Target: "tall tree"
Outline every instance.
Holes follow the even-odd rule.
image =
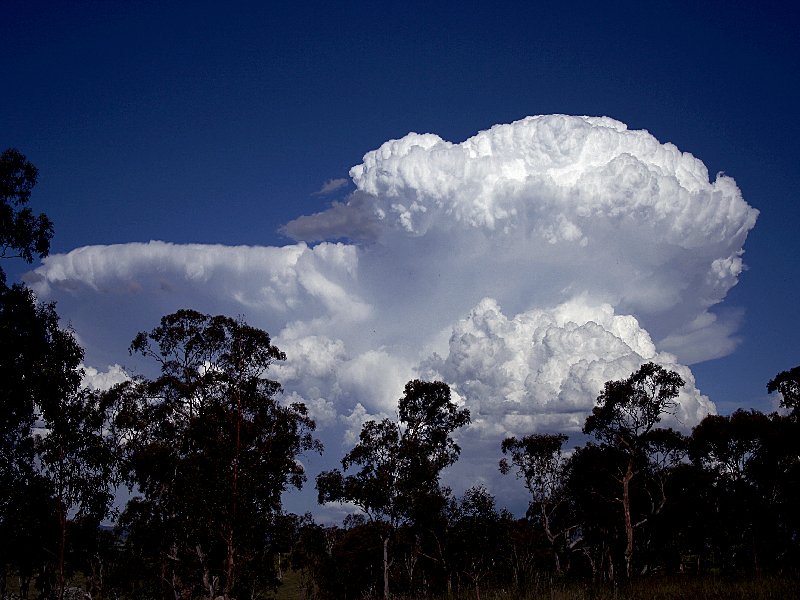
[[[116,422],[126,441],[125,477],[143,493],[147,510],[137,512],[158,523],[165,536],[161,549],[163,564],[171,563],[168,580],[178,594],[198,586],[209,597],[253,594],[255,586],[273,584],[273,580],[259,581],[260,574],[272,576],[271,565],[262,563],[271,556],[263,553],[273,521],[281,510],[281,494],[289,487],[301,488],[306,476],[297,456],[309,451],[321,451],[321,444],[311,436],[315,426],[302,403],[284,405],[277,399],[282,386],[264,376],[274,361],[286,359],[284,353],[272,344],[268,333],[228,317],[206,315],[190,310],[182,310],[162,318],[159,327],[136,336],[130,349],[159,363],[161,374],[155,379],[139,378],[118,387],[112,392],[120,408]]]
[[[0,264],[0,409],[0,529],[5,521],[5,507],[10,500],[6,493],[16,485],[30,478],[32,471],[33,443],[31,433],[36,417],[36,407],[43,394],[51,391],[50,382],[39,376],[42,368],[60,363],[50,351],[49,342],[58,328],[56,315],[52,306],[38,306],[32,292],[22,285],[7,286],[5,272]],[[11,148],[0,154],[0,258],[21,258],[26,262],[32,262],[34,255],[45,256],[49,251],[49,242],[52,235],[52,225],[45,215],[34,216],[27,204],[38,177],[38,170],[18,150]]]
[[[27,545],[20,536],[40,534],[14,526],[18,522],[40,523],[47,521],[19,511],[54,503],[61,531],[58,555],[63,557],[69,509],[88,510],[90,491],[98,489],[106,508],[109,502],[108,485],[101,486],[89,473],[96,468],[108,473],[113,466],[108,456],[92,457],[78,449],[102,440],[103,433],[92,426],[97,406],[86,400],[86,392],[80,389],[82,350],[70,331],[61,328],[53,305],[40,304],[29,289],[20,284],[6,285],[5,270],[0,267],[0,413],[0,533],[8,548]],[[27,205],[38,176],[38,170],[18,150],[10,149],[0,154],[0,258],[18,258],[29,263],[37,256],[47,256],[53,232],[52,224],[45,214],[35,215]],[[60,592],[63,593],[63,560],[59,560]],[[4,569],[8,559],[19,560],[21,554],[1,558]],[[34,436],[34,424],[40,432],[37,444]],[[36,543],[49,545],[49,540],[39,538]],[[29,500],[24,503],[14,501],[21,496]],[[56,462],[63,468],[54,469]]]
[[[712,541],[722,559],[721,566],[729,570],[751,569],[757,572],[773,563],[786,563],[788,558],[797,552],[798,521],[796,507],[800,498],[800,453],[798,449],[800,429],[794,416],[766,415],[758,411],[740,409],[729,415],[709,415],[692,430],[691,455],[695,463],[711,476],[716,490],[714,513],[722,516],[719,529],[714,532]]]
[[[54,307],[37,303],[31,291],[23,286],[16,285],[0,290],[0,399],[3,410],[0,429],[0,532],[8,520],[20,517],[6,515],[9,498],[18,495],[30,496],[48,491],[59,526],[60,535],[54,551],[58,557],[59,593],[64,589],[64,554],[68,519],[77,514],[85,516],[91,513],[99,523],[107,514],[113,498],[110,490],[115,466],[113,447],[107,429],[109,415],[96,393],[81,388],[83,352],[71,332],[61,328]],[[40,505],[42,500],[32,500],[27,506]]]
[[[510,461],[504,457],[500,462],[500,470],[504,475],[515,469],[517,478],[522,478],[531,498],[528,514],[539,524],[552,547],[556,571],[561,573],[561,565],[559,554],[561,547],[570,547],[575,540],[569,541],[569,533],[575,529],[574,525],[563,521],[559,525],[555,522],[560,509],[565,508],[566,496],[563,492],[563,479],[567,462],[561,450],[568,437],[562,434],[532,434],[521,438],[511,437],[504,439],[501,445],[502,453],[510,455]]]
[[[571,568],[581,567],[580,555],[584,557],[593,579],[601,578],[612,582],[616,578],[619,562],[619,542],[625,539],[624,526],[619,517],[619,474],[626,461],[624,454],[615,447],[590,442],[576,449],[570,457],[564,473],[565,493],[569,499],[571,518],[578,523],[581,536],[580,544],[576,546],[578,558],[571,561]]]
[[[6,509],[11,491],[16,485],[25,483],[32,475],[33,440],[31,434],[36,417],[36,407],[43,394],[52,391],[51,382],[40,376],[40,369],[60,363],[50,350],[49,342],[57,328],[57,317],[53,307],[37,305],[33,292],[21,285],[7,286],[5,271],[0,264],[0,409],[0,530],[6,519]],[[38,177],[38,170],[17,150],[12,148],[0,153],[0,258],[19,258],[29,263],[33,261],[34,255],[45,256],[49,251],[49,243],[52,236],[52,224],[44,214],[35,217],[27,205]]]
[[[647,447],[648,436],[664,414],[670,413],[676,405],[675,399],[684,383],[683,379],[676,373],[653,363],[645,363],[627,379],[606,382],[603,392],[598,396],[597,404],[585,422],[584,433],[592,434],[603,443],[620,449],[626,456],[624,468],[619,474],[619,480],[622,490],[620,501],[623,510],[626,538],[625,559],[627,576],[631,578],[633,571],[634,531],[646,522],[647,517],[634,521],[631,504],[631,483],[641,470],[641,458]],[[663,506],[663,502],[653,510],[658,511]]]
[[[318,499],[320,503],[335,502],[349,502],[361,508],[370,520],[380,525],[383,554],[383,598],[389,598],[389,544],[394,532],[400,523],[413,521],[415,508],[429,507],[431,502],[441,501],[440,474],[444,468],[455,463],[460,453],[460,448],[452,437],[453,432],[470,421],[469,410],[459,408],[451,399],[449,387],[445,383],[414,380],[406,384],[403,397],[399,401],[399,423],[386,419],[379,422],[369,421],[363,425],[358,444],[341,460],[342,470],[323,472],[317,478]],[[347,476],[343,473],[357,466],[357,471]]]

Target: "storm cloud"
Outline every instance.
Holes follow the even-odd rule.
[[[284,385],[287,398],[306,401],[335,459],[367,417],[393,415],[404,383],[412,377],[439,377],[450,384],[457,399],[472,411],[473,423],[462,435],[477,441],[462,457],[478,464],[487,448],[498,449],[501,436],[539,431],[578,431],[605,381],[625,377],[647,360],[677,370],[687,382],[671,424],[688,429],[715,407],[696,387],[688,364],[729,354],[736,346],[737,311],[714,312],[743,272],[743,245],[759,213],[745,202],[733,178],[720,174],[711,180],[704,164],[694,156],[613,119],[548,115],[495,126],[460,143],[413,133],[371,151],[349,173],[356,190],[321,213],[297,217],[281,230],[295,242],[282,247],[181,245],[159,242],[86,247],[50,257],[26,278],[42,300],[58,300],[60,313],[72,323],[95,368],[124,362],[126,344],[138,330],[152,328],[161,315],[181,307],[245,317],[251,324],[267,329],[289,359],[271,373]]]

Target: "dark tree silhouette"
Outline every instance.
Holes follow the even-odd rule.
[[[775,413],[767,415],[757,411],[740,409],[728,416],[709,415],[693,429],[691,441],[691,456],[695,464],[704,469],[712,478],[716,493],[712,514],[722,515],[720,526],[714,533],[712,545],[718,549],[722,568],[729,572],[751,570],[758,572],[773,565],[791,563],[789,557],[796,552],[798,522],[796,507],[800,497],[800,459],[798,455],[798,441],[800,434],[797,421],[792,417],[784,417]]]
[[[474,486],[465,491],[461,500],[451,499],[448,514],[450,525],[448,535],[449,563],[455,571],[452,576],[466,579],[474,590],[477,600],[481,598],[480,590],[494,574],[498,580],[511,551],[509,529],[511,518],[507,512],[497,510],[495,497],[481,486]]]
[[[125,476],[144,496],[126,520],[146,519],[163,534],[160,550],[163,577],[178,595],[199,587],[208,598],[252,595],[257,587],[275,584],[267,540],[281,508],[281,494],[289,487],[301,488],[306,476],[297,456],[309,451],[321,451],[321,444],[312,437],[314,425],[303,404],[282,405],[278,400],[279,384],[263,377],[271,364],[286,357],[271,341],[269,335],[238,320],[183,310],[162,318],[158,328],[136,336],[130,349],[156,361],[162,370],[158,379],[135,379],[112,391],[119,408],[116,424],[125,437]]]
[[[621,449],[626,455],[625,467],[619,474],[619,482],[622,488],[621,504],[623,509],[626,538],[625,559],[627,576],[631,578],[633,571],[634,531],[647,521],[647,517],[634,521],[631,506],[631,482],[641,470],[638,464],[647,444],[646,437],[660,420],[662,415],[670,412],[676,406],[675,399],[685,382],[678,374],[653,363],[646,363],[624,380],[607,382],[597,401],[597,405],[587,419],[584,428],[584,433],[592,434],[603,443]],[[659,506],[654,507],[657,513],[663,505],[663,499]]]
[[[371,521],[380,525],[383,554],[383,598],[389,598],[390,539],[400,523],[413,521],[414,510],[442,499],[439,478],[442,470],[457,460],[460,449],[451,436],[453,432],[469,422],[469,411],[457,407],[450,397],[450,388],[444,383],[415,380],[406,383],[404,396],[399,400],[399,423],[386,419],[380,422],[369,421],[363,425],[358,444],[341,460],[343,471],[335,470],[321,473],[317,479],[318,499],[320,503],[335,502],[350,502],[361,508]],[[354,467],[359,467],[358,471],[347,476],[343,473]]]
[[[561,561],[558,553],[565,548],[571,548],[577,540],[570,540],[569,536],[576,526],[563,519],[558,523],[556,514],[565,512],[566,497],[563,490],[563,483],[567,461],[562,453],[562,448],[568,437],[562,434],[532,434],[519,439],[515,437],[506,438],[501,445],[502,453],[510,455],[511,463],[504,457],[500,462],[500,470],[504,475],[515,469],[517,478],[522,478],[531,497],[528,515],[539,524],[552,547],[556,571],[561,574]]]
[[[80,388],[83,373],[80,368],[83,352],[71,332],[60,327],[54,305],[38,303],[30,289],[18,284],[7,287],[4,270],[0,266],[0,406],[3,415],[0,419],[0,531],[4,549],[29,546],[26,535],[39,536],[36,542],[58,556],[59,598],[64,592],[64,558],[68,517],[92,513],[98,521],[106,516],[112,498],[109,488],[114,465],[111,447],[103,427],[105,412],[93,394]],[[0,154],[0,258],[21,258],[26,262],[47,255],[53,231],[51,221],[44,215],[35,216],[27,205],[38,175],[37,169],[17,150],[11,149]],[[49,536],[42,536],[48,518],[20,513],[45,504],[51,504],[50,514],[56,513],[60,534],[53,550]],[[27,579],[24,553],[11,553],[1,558],[4,572],[9,561],[16,563],[21,579]],[[27,529],[16,526],[21,522],[31,524]],[[25,503],[17,502],[19,496],[28,499]],[[6,584],[3,571],[1,585]],[[34,425],[39,433],[34,437]]]
[[[51,404],[42,406],[42,412],[47,428],[45,433],[36,436],[37,455],[42,473],[50,483],[54,496],[60,532],[58,559],[59,598],[63,597],[65,582],[64,573],[67,544],[67,532],[70,518],[88,521],[97,527],[109,513],[114,497],[113,489],[116,484],[116,452],[115,443],[108,431],[111,421],[110,407],[102,395],[89,389],[77,388],[73,390],[67,390]],[[65,342],[69,345],[75,342],[69,337]]]
[[[625,467],[626,458],[623,452],[613,446],[590,443],[577,448],[568,460],[563,483],[572,513],[571,517],[577,523],[580,534],[580,542],[576,549],[579,559],[571,561],[580,571],[588,569],[593,579],[614,580],[619,562],[617,548],[620,541],[625,539],[624,527],[619,518],[619,471]],[[584,569],[579,567],[585,562]]]
[[[768,416],[755,410],[747,411],[740,409],[729,415],[708,415],[693,429],[690,447],[690,454],[693,460],[718,476],[733,481],[744,481],[747,476],[748,465],[761,446],[764,430],[768,422]]]
[[[768,392],[771,393],[778,391],[781,396],[781,406],[790,410],[792,417],[796,419],[800,418],[800,365],[787,371],[781,372],[768,382],[767,387]]]
[[[32,190],[38,180],[38,169],[17,150],[12,148],[4,151],[0,156],[0,258],[18,257],[30,263],[36,255],[43,257],[48,254],[53,231],[52,223],[45,214],[34,215],[31,209],[26,206],[29,201]],[[0,284],[5,284],[5,272],[0,266]]]

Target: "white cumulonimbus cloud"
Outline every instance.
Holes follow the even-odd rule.
[[[736,311],[713,312],[743,272],[743,244],[759,213],[745,202],[733,179],[720,173],[712,182],[701,160],[612,119],[550,115],[499,125],[459,143],[413,133],[372,150],[349,173],[356,190],[323,212],[294,219],[281,230],[297,242],[281,247],[178,245],[161,242],[86,247],[50,257],[26,279],[42,299],[58,300],[60,314],[70,320],[92,364],[124,363],[124,350],[137,331],[152,328],[162,314],[184,307],[245,317],[252,324],[267,329],[289,358],[272,373],[285,386],[287,398],[306,401],[321,426],[334,459],[366,418],[394,415],[404,382],[413,377],[438,377],[450,383],[457,398],[472,411],[473,425],[463,436],[492,443],[496,451],[501,436],[547,430],[578,431],[605,381],[625,377],[647,360],[677,370],[687,382],[672,423],[686,429],[715,408],[697,389],[687,364],[728,354],[735,347]]]

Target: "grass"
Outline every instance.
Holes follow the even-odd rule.
[[[524,593],[500,590],[481,590],[480,600],[687,600],[692,599],[727,600],[789,600],[800,597],[800,580],[794,577],[783,577],[771,576],[744,578],[697,577],[691,576],[673,576],[656,578],[645,578],[616,585],[575,582],[542,581]],[[288,572],[284,578],[284,582],[275,596],[275,600],[307,600],[301,589],[299,574]],[[475,592],[457,595],[453,600],[477,600]],[[414,596],[395,596],[394,600],[419,600]]]
[[[481,600],[659,600],[707,599],[716,600],[781,600],[795,598],[800,598],[800,588],[796,579],[771,577],[744,579],[727,579],[704,577],[677,577],[642,579],[617,585],[608,585],[569,583],[555,583],[525,595],[506,594],[492,596],[488,594],[483,596]]]

